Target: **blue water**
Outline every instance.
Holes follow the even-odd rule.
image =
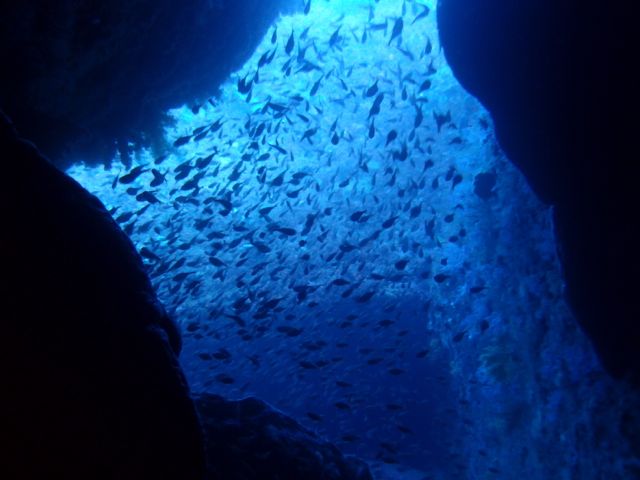
[[[550,209],[540,203],[497,145],[489,115],[455,80],[439,48],[434,1],[312,1],[310,12],[280,18],[270,29],[250,59],[198,109],[189,104],[168,112],[173,121],[166,128],[167,152],[138,151],[133,167],[143,166],[143,173],[130,183],[118,157],[109,168],[75,165],[68,172],[101,198],[140,250],[145,248],[162,259],[144,259],[160,297],[181,325],[186,343],[181,359],[194,391],[211,391],[235,398],[255,394],[349,452],[372,462],[378,478],[514,478],[525,473],[531,478],[601,478],[598,473],[619,471],[614,452],[618,433],[604,409],[612,388],[563,300],[561,273],[555,251]],[[398,18],[403,18],[402,35],[390,40]],[[239,92],[239,79],[250,82],[250,94]],[[596,428],[607,441],[606,446],[594,440]]]

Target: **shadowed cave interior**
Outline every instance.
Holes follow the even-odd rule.
[[[1,139],[6,183],[2,190],[4,343],[3,444],[7,446],[3,478],[63,478],[378,479],[513,478],[526,472],[532,478],[628,479],[640,476],[638,245],[632,141],[631,15],[625,9],[592,2],[527,2],[452,0],[365,0],[139,2],[34,2],[5,6],[2,20]]]

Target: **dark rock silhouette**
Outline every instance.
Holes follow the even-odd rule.
[[[130,141],[139,146],[152,146],[160,153],[165,147],[163,137],[164,111],[186,103],[195,110],[211,96],[233,70],[240,67],[250,55],[279,11],[293,3],[285,0],[184,0],[180,2],[161,0],[119,0],[107,2],[61,0],[54,3],[44,0],[27,2],[4,2],[0,23],[0,62],[3,74],[0,78],[0,106],[11,118],[22,135],[36,143],[43,153],[57,165],[63,167],[78,159],[90,163],[109,162],[118,148],[126,162]]]
[[[33,145],[19,139],[4,116],[0,128],[0,149],[2,153],[4,186],[0,191],[0,211],[3,227],[0,245],[2,272],[0,300],[2,307],[2,396],[0,412],[3,452],[1,478],[130,479],[198,479],[204,474],[203,444],[197,415],[176,356],[180,350],[180,334],[158,302],[136,250],[99,201],[42,157]]]
[[[636,56],[633,43],[635,23],[630,4],[571,0],[560,1],[460,0],[442,0],[438,13],[441,40],[447,59],[460,83],[486,106],[494,119],[498,140],[510,159],[520,168],[540,198],[554,205],[556,235],[565,277],[567,297],[583,328],[590,337],[606,368],[614,375],[640,381],[640,297],[637,293],[640,275],[640,236],[636,213],[638,168],[634,152],[634,122],[637,75],[631,73]]]
[[[321,439],[295,421],[256,398],[247,398],[237,401],[230,401],[216,395],[206,394],[196,397],[196,404],[202,416],[207,448],[207,458],[210,463],[210,479],[241,480],[259,479],[264,480],[372,480],[371,474],[365,463],[353,457],[345,456],[333,445]]]

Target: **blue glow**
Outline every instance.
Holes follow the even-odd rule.
[[[540,204],[497,145],[488,113],[456,83],[439,48],[434,3],[393,0],[328,2],[313,0],[310,13],[283,17],[270,29],[250,59],[197,114],[186,106],[168,112],[176,122],[165,131],[169,146],[187,136],[186,144],[173,148],[162,162],[149,151],[140,152],[133,163],[148,170],[129,186],[113,180],[126,173],[117,158],[111,170],[75,165],[69,172],[119,215],[139,211],[121,224],[139,248],[146,247],[163,260],[146,262],[159,295],[182,325],[186,347],[182,357],[193,391],[210,390],[234,397],[256,394],[351,452],[375,463],[382,478],[494,478],[489,473],[527,472],[530,478],[565,478],[578,460],[573,440],[560,435],[590,416],[589,407],[577,408],[574,416],[566,415],[561,401],[576,395],[562,382],[600,369],[565,305],[548,209]],[[476,192],[480,173],[496,180],[484,197]],[[239,79],[253,80],[250,96],[238,92]],[[402,35],[390,41],[395,20],[404,16]],[[143,191],[152,191],[157,204],[135,198]],[[152,167],[167,179],[153,188]],[[370,112],[379,92],[384,93],[378,114]],[[276,49],[272,62],[258,68],[258,63]],[[292,31],[295,43],[289,54],[284,53]],[[574,349],[562,347],[567,337],[573,338]],[[562,449],[564,455],[547,455],[550,448]],[[376,83],[378,92],[368,97],[364,93]],[[198,174],[197,188],[184,188]],[[322,423],[310,419],[309,412],[322,416]],[[432,11],[420,19],[425,4]]]

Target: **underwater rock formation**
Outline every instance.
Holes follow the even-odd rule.
[[[567,296],[584,330],[590,337],[606,368],[615,376],[630,376],[640,382],[640,302],[636,291],[640,274],[639,237],[635,222],[634,183],[637,169],[629,159],[634,140],[629,99],[635,90],[630,72],[633,18],[627,7],[609,6],[596,1],[533,2],[442,0],[438,15],[442,44],[449,64],[461,84],[481,101],[492,114],[499,142],[510,159],[521,169],[540,198],[554,205],[556,234],[566,282]]]
[[[371,474],[365,463],[353,457],[343,456],[337,448],[303,427],[295,421],[257,398],[247,398],[236,401],[225,400],[221,395],[203,394],[196,397],[195,401],[201,416],[205,433],[207,457],[210,464],[209,479],[242,480],[256,479],[267,480],[295,480],[303,478],[307,480],[372,480]]]
[[[4,74],[0,80],[0,104],[23,135],[36,143],[41,150],[59,166],[67,166],[81,157],[84,162],[109,162],[117,147],[126,159],[130,141],[135,145],[161,146],[163,111],[187,102],[197,111],[197,97],[202,104],[222,81],[249,56],[273,19],[287,2],[250,0],[216,1],[190,0],[179,2],[142,0],[109,2],[67,1],[53,3],[45,1],[5,3],[0,21],[0,59]]]
[[[4,116],[0,126],[0,147],[3,157],[4,185],[0,194],[0,213],[4,224],[0,247],[3,272],[0,292],[3,343],[0,374],[2,381],[1,431],[3,448],[2,478],[130,479],[151,478],[201,479],[204,466],[202,440],[197,416],[176,356],[180,350],[180,334],[159,304],[134,246],[112,219],[99,200],[53,166],[31,144],[19,139]]]
[[[11,461],[2,465],[1,478],[196,479],[204,477],[204,454],[200,423],[177,357],[182,346],[179,332],[157,299],[135,248],[98,200],[45,159],[34,146],[19,138],[4,115],[0,127],[0,146],[6,160],[5,172],[9,180],[0,197],[5,233],[0,244],[4,271],[2,283],[3,327],[2,375],[3,381],[2,422],[3,449]],[[206,454],[212,479],[323,479],[366,480],[372,478],[364,462],[343,456],[338,449],[255,398],[234,402],[212,395],[201,395],[196,402],[206,435]]]

